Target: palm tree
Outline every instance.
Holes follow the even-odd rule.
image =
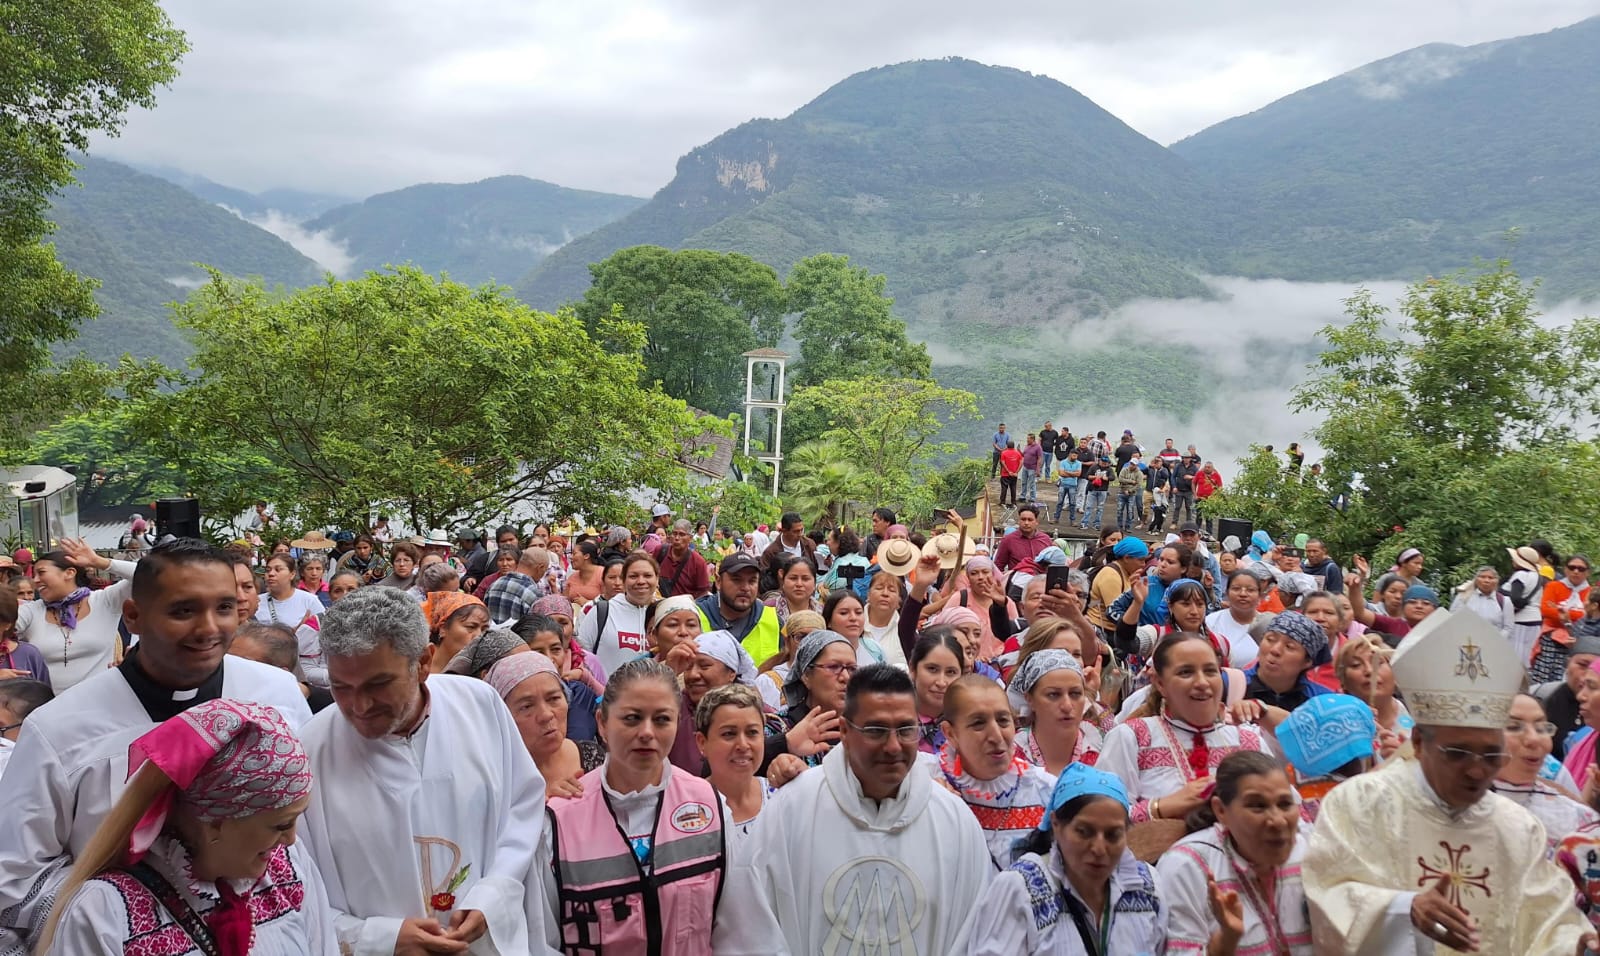
[[[850,502],[859,496],[867,479],[865,472],[847,458],[845,452],[834,443],[819,440],[806,443],[795,448],[784,457],[785,469],[782,498],[786,507],[800,514],[807,523],[837,526],[846,520]]]

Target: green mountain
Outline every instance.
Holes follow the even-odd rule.
[[[172,167],[130,163],[133,168],[169,181],[212,203],[225,206],[247,218],[257,219],[276,212],[288,219],[297,222],[313,218],[332,209],[359,201],[350,197],[288,189],[277,188],[255,193],[217,183],[205,177]]]
[[[1600,17],[1551,32],[1468,47],[1428,45],[1379,61],[1284,98],[1254,113],[1225,121],[1173,145],[1172,149],[1227,193],[1214,268],[1234,274],[1332,280],[1416,277],[1511,253],[1521,274],[1545,276],[1548,297],[1600,293]],[[1514,247],[1503,241],[1512,228],[1518,231]]]
[[[105,361],[125,352],[177,362],[190,348],[172,324],[166,306],[203,281],[204,273],[195,263],[210,265],[232,275],[261,277],[269,283],[297,287],[320,280],[318,267],[282,240],[170,182],[103,159],[78,156],[77,184],[64,189],[53,201],[51,217],[58,227],[53,237],[59,259],[80,274],[99,280],[100,318],[80,329],[79,338],[64,347]]]
[[[456,280],[475,285],[492,280],[510,284],[564,243],[624,216],[645,201],[639,198],[565,188],[520,176],[502,176],[468,184],[423,184],[371,197],[362,202],[334,209],[305,224],[307,231],[324,234],[343,245],[354,256],[353,273],[411,262],[433,273],[446,272]]]
[[[820,252],[845,252],[858,264],[885,273],[914,334],[960,342],[999,334],[1022,345],[1033,327],[1059,317],[1094,312],[1140,295],[1202,295],[1205,288],[1188,271],[1205,236],[1199,212],[1208,206],[1201,182],[1175,157],[1068,87],[1048,78],[959,59],[911,62],[867,71],[847,78],[787,118],[747,122],[682,157],[673,180],[632,215],[561,248],[516,286],[535,305],[552,306],[579,296],[588,285],[587,264],[627,246],[645,243],[742,251],[785,271],[797,259]]]
[[[519,295],[546,308],[579,297],[589,284],[588,265],[623,247],[647,243],[744,252],[785,272],[797,259],[820,252],[846,253],[855,264],[886,275],[911,336],[934,345],[937,378],[980,394],[987,417],[1042,418],[1102,390],[1169,403],[1157,381],[1180,385],[1197,380],[1189,355],[1177,349],[1141,348],[1142,363],[1106,362],[1095,376],[1067,376],[1047,343],[1083,315],[1094,315],[1134,298],[1205,296],[1208,290],[1190,268],[1204,258],[1210,203],[1203,182],[1179,159],[1070,88],[1049,78],[959,59],[889,65],[849,77],[785,119],[748,121],[679,159],[675,178],[638,211],[561,248],[518,284]],[[1035,382],[1039,388],[1011,388],[1006,382]]]

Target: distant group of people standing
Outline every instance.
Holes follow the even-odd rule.
[[[1074,438],[1070,430],[1058,431],[1049,421],[1036,433],[1028,433],[1020,446],[1002,422],[992,438],[991,476],[1000,479],[999,505],[1040,504],[1038,484],[1042,477],[1055,480],[1058,490],[1052,521],[1090,529],[1110,522],[1125,532],[1137,529],[1158,533],[1187,521],[1214,528],[1214,516],[1206,513],[1205,502],[1223,487],[1223,478],[1212,461],[1204,460],[1193,444],[1180,451],[1171,437],[1148,458],[1131,430],[1125,430],[1114,446],[1103,430]]]

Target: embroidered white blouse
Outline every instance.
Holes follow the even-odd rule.
[[[1096,765],[1097,769],[1114,774],[1121,779],[1133,804],[1131,818],[1136,824],[1150,819],[1149,802],[1176,792],[1198,776],[1190,767],[1189,760],[1197,734],[1203,734],[1208,751],[1206,776],[1213,775],[1220,761],[1230,753],[1242,749],[1269,752],[1260,730],[1253,724],[1232,725],[1220,723],[1201,730],[1175,718],[1159,716],[1132,719],[1112,729],[1106,736]]]

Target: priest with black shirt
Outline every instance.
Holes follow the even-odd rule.
[[[309,709],[294,677],[274,667],[226,655],[237,628],[239,595],[229,555],[201,541],[179,538],[156,546],[139,563],[121,612],[129,631],[141,636],[119,665],[82,681],[33,713],[20,734],[7,772],[0,780],[0,804],[8,808],[8,826],[0,830],[0,956],[21,955],[42,926],[72,858],[81,853],[126,786],[129,744],[149,729],[201,702],[222,697],[273,706],[295,730],[311,718]]]

